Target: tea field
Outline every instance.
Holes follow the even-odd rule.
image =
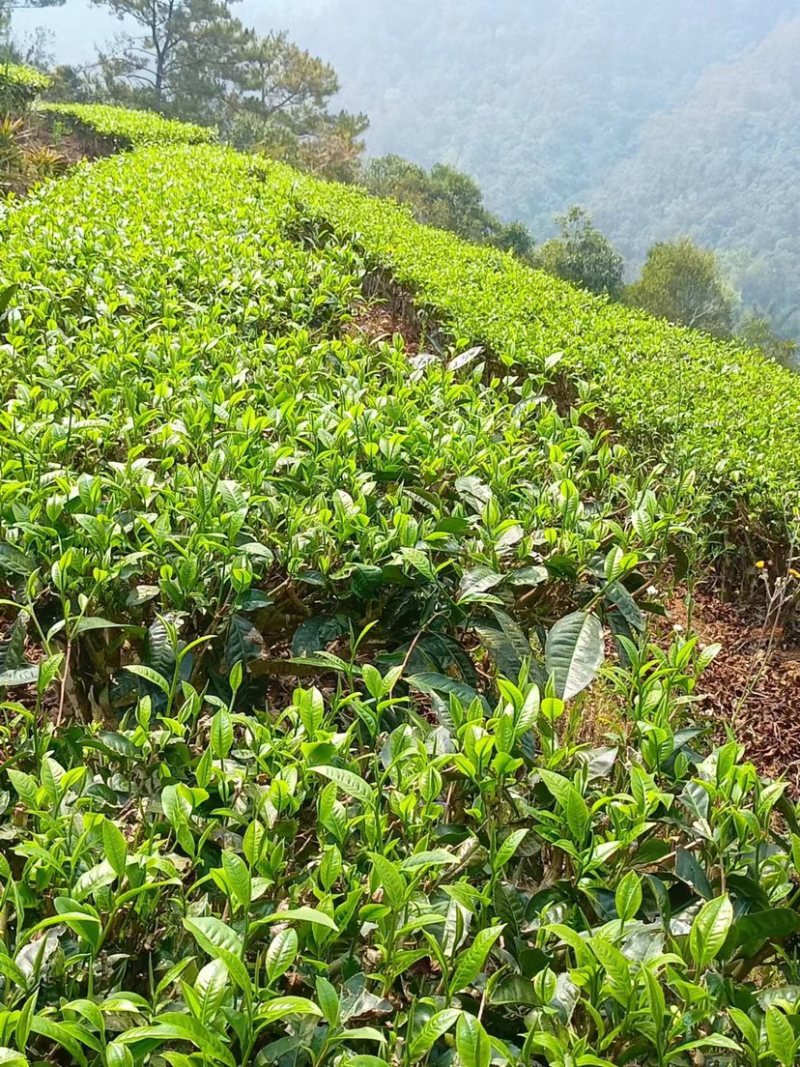
[[[610,306],[491,252],[414,224],[402,210],[208,143],[153,116],[59,105],[62,114],[130,151],[86,164],[2,210],[0,233],[0,1064],[111,1067],[380,1067],[793,1065],[800,1054],[800,821],[784,783],[763,780],[734,737],[715,741],[700,710],[704,672],[718,652],[664,618],[675,586],[698,579],[721,551],[745,575],[768,546],[773,566],[791,560],[799,446],[797,380],[757,356]]]

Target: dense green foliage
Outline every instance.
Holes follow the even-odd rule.
[[[575,345],[560,359],[551,348],[569,320],[609,341],[611,326],[695,346],[709,360],[734,351],[614,308],[521,266],[512,258],[416,225],[402,209],[213,146],[148,148],[83,167],[2,218],[0,575],[3,581],[0,701],[0,1061],[13,1067],[60,1062],[95,1067],[377,1067],[381,1065],[615,1067],[624,1064],[790,1067],[800,1047],[797,950],[800,825],[781,785],[761,782],[733,742],[709,752],[701,726],[686,720],[715,651],[683,636],[653,645],[646,624],[698,510],[692,479],[645,466],[601,425],[605,390],[580,381]],[[363,298],[387,264],[417,289],[431,352],[408,350],[402,336],[371,338]],[[591,744],[587,722],[607,704],[609,745]]]
[[[414,225],[402,210],[370,199],[357,191],[287,175],[311,213],[358,238],[375,263],[386,266],[400,282],[413,288],[419,302],[444,319],[456,336],[485,343],[501,367],[539,371],[553,356],[569,374],[577,373],[594,381],[601,405],[641,455],[666,462],[674,473],[694,468],[710,495],[711,529],[739,540],[746,532],[757,537],[768,528],[785,539],[792,532],[800,487],[800,424],[795,416],[800,400],[800,384],[782,368],[757,353],[717,341],[698,331],[684,330],[572,289],[495,251],[471,247],[446,234]]]
[[[5,112],[23,107],[29,103],[44,91],[51,84],[48,76],[33,68],[22,64],[4,63],[0,65],[0,107]]]
[[[733,323],[733,296],[721,276],[714,252],[697,247],[688,237],[670,243],[664,242],[654,245],[649,251],[639,280],[627,288],[626,299],[633,305],[639,307],[653,315],[680,324],[704,330],[717,336],[725,337],[730,335]]]
[[[166,119],[154,113],[110,105],[92,104],[70,104],[49,102],[40,105],[42,110],[58,119],[75,125],[103,138],[107,138],[119,147],[141,146],[159,144],[195,144],[216,141],[217,135],[215,130],[175,120]]]
[[[572,207],[567,213],[557,219],[560,231],[559,237],[551,239],[538,249],[536,256],[536,265],[550,274],[595,293],[607,295],[614,300],[621,295],[623,287],[624,266],[622,258],[607,239],[593,224],[586,212],[578,207]]]
[[[785,360],[780,338],[800,335],[794,282],[799,254],[794,213],[797,151],[797,54],[800,24],[793,0],[734,0],[714,8],[686,0],[651,6],[635,0],[551,0],[530,5],[517,0],[440,0],[433,8],[422,0],[373,0],[365,11],[359,0],[303,0],[242,8],[215,0],[104,0],[100,5],[74,0],[77,24],[91,26],[95,42],[111,34],[93,19],[96,6],[126,14],[122,37],[101,47],[100,67],[61,23],[55,24],[60,62],[89,61],[88,89],[69,67],[56,73],[59,99],[83,99],[87,90],[131,106],[154,107],[172,117],[214,125],[237,147],[261,145],[273,156],[314,173],[346,181],[356,179],[368,113],[367,150],[374,155],[399,154],[424,171],[441,163],[479,183],[488,213],[502,220],[521,219],[503,234],[509,248],[529,250],[524,225],[541,244],[554,234],[553,218],[581,202],[627,261],[627,282],[635,278],[652,244],[686,236],[715,251],[743,306],[736,319],[763,318],[775,339],[766,346]]]
[[[497,381],[477,350],[458,342],[452,364],[423,353],[409,364],[401,342],[372,346],[346,335],[367,263],[345,240],[314,250],[285,237],[305,234],[308,220],[292,206],[283,181],[269,182],[261,165],[229,152],[155,151],[90,167],[6,219],[4,278],[21,289],[9,293],[3,354],[8,410],[2,441],[8,492],[4,523],[7,549],[0,562],[34,600],[44,599],[69,632],[85,616],[144,625],[154,611],[183,613],[189,637],[213,633],[224,619],[227,645],[204,657],[229,669],[226,657],[242,646],[252,655],[250,613],[257,612],[261,639],[278,644],[297,630],[296,650],[380,619],[372,641],[402,659],[413,639],[412,669],[454,670],[474,686],[473,668],[451,636],[472,612],[472,572],[482,593],[507,578],[511,603],[527,591],[527,623],[550,621],[546,605],[539,620],[537,586],[546,579],[580,578],[590,600],[599,590],[595,555],[616,545],[630,565],[658,566],[683,520],[672,497],[647,499],[648,520],[636,530],[612,519],[653,485],[622,448],[593,426],[593,391],[585,385],[574,409],[562,413],[542,392],[552,377],[546,366]],[[98,693],[119,668],[119,641],[95,683]],[[502,645],[503,612],[486,623]],[[147,638],[124,634],[147,656]],[[277,592],[250,594],[276,577]]]
[[[486,209],[480,187],[468,175],[441,163],[434,165],[429,171],[395,154],[370,160],[366,165],[361,181],[371,194],[380,197],[393,199],[408,206],[418,222],[450,231],[470,242],[492,244],[523,257],[531,256],[534,240],[521,223],[504,224]]]
[[[483,827],[485,796],[522,768],[506,737],[494,772],[475,751],[484,716],[476,666],[457,636],[475,632],[507,670],[534,656],[522,629],[505,610],[527,592],[527,626],[553,621],[564,578],[582,576],[577,602],[593,601],[600,614],[570,616],[566,638],[546,653],[566,697],[586,686],[598,664],[599,619],[606,611],[622,634],[642,615],[622,581],[657,566],[679,521],[638,474],[622,480],[627,454],[590,429],[590,402],[563,417],[540,393],[546,374],[516,384],[485,382],[477,352],[409,364],[400,339],[373,345],[347,334],[366,264],[348,243],[298,241],[311,236],[280,182],[272,187],[251,161],[223,150],[158,149],[89,166],[4,219],[4,294],[1,569],[8,589],[1,683],[10,695],[35,682],[38,697],[3,705],[4,771],[21,806],[4,881],[2,1043],[26,1049],[61,1043],[74,1062],[132,1062],[104,1041],[132,1023],[120,1042],[139,1063],[162,1042],[200,1044],[206,1062],[249,1064],[266,1041],[285,1035],[287,1017],[327,1018],[331,1028],[300,1032],[319,1062],[353,1041],[381,1044],[373,1030],[338,1036],[329,988],[314,977],[341,955],[364,921],[384,931],[360,945],[334,980],[346,1003],[343,1021],[374,1011],[422,958],[407,942],[448,912],[440,889],[417,923],[418,893],[467,878],[438,827],[444,763],[433,775],[421,813],[401,797],[420,777],[407,756],[393,801],[364,818],[335,798],[384,797],[378,767],[357,778],[361,755],[402,722],[410,686],[445,712],[449,692],[463,698],[465,777],[454,811],[465,811],[465,843]],[[369,680],[373,698],[342,691],[325,711],[319,695],[297,693],[289,719],[248,713],[265,700],[265,679],[304,669],[280,658],[288,634],[301,661]],[[476,980],[496,936],[492,892],[509,853],[492,830],[493,868],[471,937],[458,919],[462,962],[446,980],[447,1004]],[[397,878],[411,910],[403,917],[372,905],[369,880],[403,859]],[[309,877],[299,844],[320,809],[326,871]],[[419,742],[401,726],[392,743],[417,747],[444,744],[416,714]],[[569,641],[576,619],[590,641],[588,660]],[[349,658],[381,656],[386,677]],[[621,524],[617,514],[637,505],[641,519]],[[322,655],[335,638],[349,660]],[[536,697],[526,684],[525,730]],[[267,936],[282,918],[294,935]],[[413,1033],[432,1008],[421,1003]],[[299,952],[290,985],[281,978]],[[438,977],[418,989],[436,995]]]

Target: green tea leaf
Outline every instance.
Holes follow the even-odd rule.
[[[715,959],[724,944],[733,920],[733,908],[727,894],[705,902],[694,920],[689,936],[689,946],[693,961],[702,968]]]
[[[269,944],[266,955],[266,966],[269,979],[271,983],[288,971],[296,958],[298,947],[298,937],[296,931],[291,926],[277,932]]]
[[[488,1036],[481,1022],[475,1017],[463,1011],[458,1020],[456,1031],[456,1046],[461,1064],[465,1067],[489,1067],[492,1055],[491,1044]]]
[[[595,615],[579,611],[566,616],[558,621],[548,633],[545,651],[545,663],[547,671],[555,680],[556,693],[561,699],[568,700],[577,695],[593,681],[604,660],[604,650],[602,626]]]
[[[472,943],[457,959],[450,983],[450,991],[452,995],[468,987],[479,975],[488,957],[492,947],[504,928],[503,924],[480,930]]]
[[[292,1015],[310,1015],[321,1017],[323,1013],[317,1005],[306,998],[295,996],[282,996],[267,1002],[258,1012],[258,1018],[265,1023],[271,1023]]]
[[[126,868],[128,847],[124,836],[117,826],[111,821],[107,819],[103,822],[102,831],[103,847],[109,863],[119,878],[124,878]]]
[[[310,767],[310,769],[334,782],[341,791],[367,805],[372,804],[374,800],[374,789],[359,776],[345,769],[326,765]]]
[[[775,1005],[770,1005],[766,1012],[766,1029],[770,1050],[783,1067],[792,1067],[796,1063],[795,1056],[798,1044],[794,1036],[794,1032],[791,1025],[785,1015]]]
[[[436,1012],[422,1027],[414,1037],[410,1045],[409,1054],[412,1062],[419,1060],[429,1052],[437,1040],[452,1028],[461,1015],[460,1010],[450,1008]]]
[[[615,905],[618,917],[622,922],[627,922],[634,918],[642,905],[643,895],[640,876],[634,871],[629,871],[623,876],[615,892]]]

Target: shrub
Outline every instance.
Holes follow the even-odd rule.
[[[40,108],[46,113],[111,141],[118,147],[142,146],[160,144],[197,144],[214,142],[217,138],[217,130],[174,120],[166,119],[156,113],[125,108],[112,105],[85,104],[43,103]]]
[[[5,112],[19,110],[25,107],[49,87],[50,81],[49,77],[36,69],[28,66],[3,62],[0,66],[0,108]]]

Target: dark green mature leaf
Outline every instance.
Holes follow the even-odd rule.
[[[593,681],[603,662],[604,650],[602,627],[596,615],[578,611],[560,619],[548,633],[545,651],[545,663],[548,673],[554,677],[557,696],[567,700],[575,696]]]
[[[482,512],[485,506],[492,500],[493,496],[491,488],[475,476],[462,476],[456,480],[455,485],[456,492],[478,512]]]
[[[0,676],[9,672],[18,670],[25,667],[25,642],[29,617],[27,612],[21,611],[14,622],[7,637],[0,641]]]
[[[38,665],[30,665],[32,666],[3,671],[0,675],[0,687],[12,688],[18,686],[29,685],[36,682],[39,676],[39,669]]]
[[[0,318],[4,315],[14,297],[20,289],[19,283],[13,283],[4,287],[0,292]]]
[[[296,657],[307,657],[326,648],[328,644],[349,633],[349,619],[344,615],[338,614],[333,616],[318,616],[305,620],[296,630],[292,639],[292,654]]]
[[[245,664],[259,656],[263,647],[263,638],[248,619],[241,615],[233,615],[229,621],[225,650],[225,659],[229,670],[236,662]]]
[[[5,542],[0,542],[0,574],[26,578],[33,570],[35,565],[30,557],[14,546]]]
[[[35,1014],[31,1019],[30,1023],[31,1031],[46,1038],[62,1048],[72,1057],[72,1062],[80,1067],[86,1067],[87,1060],[80,1043],[75,1033],[75,1029],[70,1025],[53,1020],[41,1014]]]
[[[458,603],[469,603],[483,600],[488,592],[503,581],[503,575],[496,572],[484,565],[478,565],[464,573],[461,580]]]
[[[426,694],[453,694],[458,697],[465,706],[469,706],[478,695],[474,689],[465,683],[434,672],[426,672],[413,675],[407,679],[410,687]]]
[[[644,631],[645,625],[645,619],[643,613],[629,591],[619,582],[615,581],[605,587],[604,596],[623,617],[630,627],[640,633]]]
[[[777,907],[766,911],[749,913],[734,921],[725,944],[725,954],[730,955],[740,946],[749,945],[767,940],[771,942],[778,942],[800,931],[800,915],[794,909]]]
[[[675,870],[676,876],[690,885],[705,898],[710,900],[713,896],[713,890],[706,874],[694,854],[687,849],[678,849],[676,853]]]

